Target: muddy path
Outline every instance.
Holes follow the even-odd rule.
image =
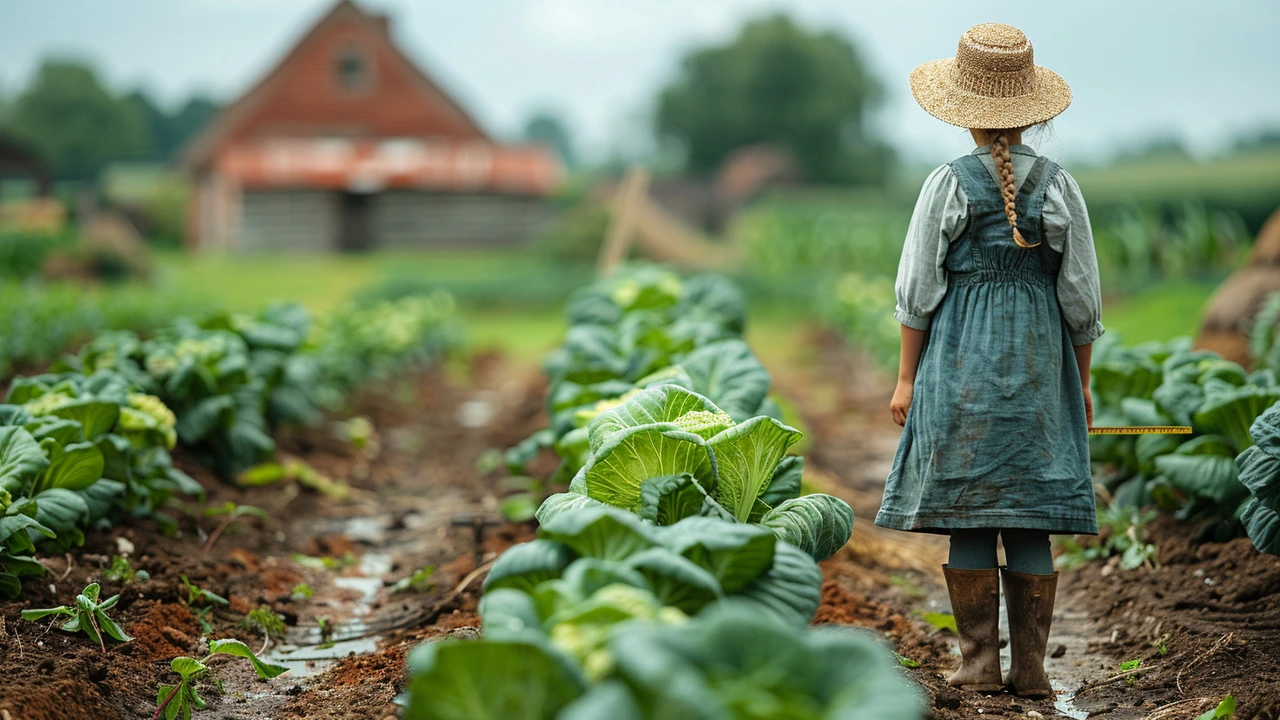
[[[922,620],[924,612],[950,612],[941,569],[948,548],[946,538],[882,530],[872,524],[901,431],[889,421],[888,404],[893,390],[890,381],[829,336],[816,332],[801,352],[768,362],[777,390],[802,412],[808,436],[806,476],[853,505],[857,518],[852,540],[838,555],[825,562],[824,603],[815,622],[851,624],[877,631],[896,644],[898,653],[919,666],[908,671],[929,696],[934,718],[1025,717],[1032,711],[1043,717],[1174,720],[1195,718],[1231,693],[1238,700],[1237,719],[1280,719],[1280,558],[1257,553],[1243,537],[1227,543],[1191,543],[1192,529],[1165,518],[1150,528],[1150,538],[1160,549],[1155,567],[1124,572],[1116,562],[1097,562],[1061,576],[1047,668],[1059,693],[1054,701],[1031,701],[1007,695],[987,696],[948,688],[944,679],[960,662],[955,639]],[[1121,673],[1120,662],[1142,660],[1137,673]],[[1007,619],[1002,617],[1002,636],[1007,638]]]

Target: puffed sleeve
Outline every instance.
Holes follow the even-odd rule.
[[[967,199],[955,175],[947,164],[930,173],[924,183],[909,225],[898,270],[895,286],[896,301],[895,316],[901,324],[919,330],[929,330],[932,316],[948,289],[945,262],[950,242],[964,227],[968,217]]]
[[[1072,343],[1077,346],[1092,343],[1105,332],[1101,320],[1101,296],[1099,274],[1092,233],[1084,199],[1077,183],[1064,169],[1059,172],[1053,183],[1047,188],[1043,216],[1045,232],[1051,247],[1062,250],[1063,259],[1057,282],[1058,298]]]

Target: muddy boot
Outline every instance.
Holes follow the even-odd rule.
[[[1013,572],[1002,569],[1003,580],[1010,634],[1011,666],[1006,683],[1014,694],[1030,698],[1044,698],[1053,696],[1054,692],[1044,668],[1044,661],[1056,594],[1057,574],[1037,575]]]
[[[944,565],[943,569],[959,636],[962,659],[961,667],[948,678],[948,684],[976,692],[998,692],[1002,690],[999,650],[999,579],[998,569],[953,569]]]

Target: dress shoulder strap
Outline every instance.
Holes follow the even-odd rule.
[[[1041,215],[1048,188],[1055,180],[1062,168],[1056,163],[1042,156],[1038,156],[1029,173],[1027,180],[1020,189],[1018,201],[1019,213],[1032,217],[1037,217]]]
[[[999,191],[982,161],[977,157],[972,154],[961,156],[948,164],[970,202],[983,199],[999,199]]]

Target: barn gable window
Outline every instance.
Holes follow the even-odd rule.
[[[359,48],[350,47],[342,50],[338,55],[335,69],[338,86],[347,91],[358,91],[366,89],[372,84],[372,69],[365,53]]]

